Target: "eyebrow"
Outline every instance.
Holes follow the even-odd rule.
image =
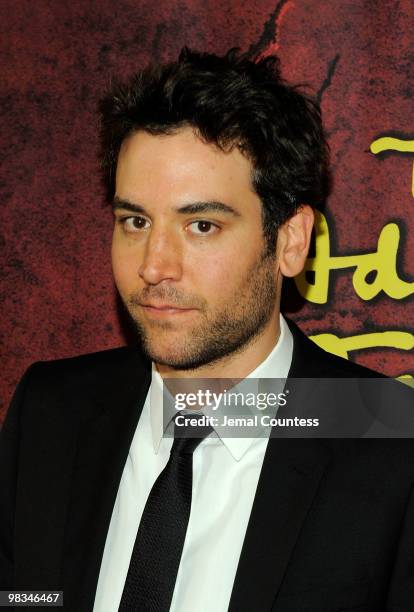
[[[134,204],[127,200],[119,198],[120,197],[115,196],[113,200],[112,207],[113,211],[120,209],[128,210],[128,211],[146,214],[145,208],[142,205]]]
[[[206,201],[204,202],[196,202],[185,205],[177,209],[177,212],[181,214],[195,214],[209,212],[220,212],[236,216],[240,216],[240,213],[230,206],[221,202],[215,201]]]
[[[226,214],[230,214],[234,216],[240,216],[240,213],[230,206],[224,203],[216,201],[203,201],[201,202],[195,202],[187,204],[176,209],[176,212],[180,214],[196,214],[210,212],[221,212]],[[148,214],[143,206],[115,196],[113,203],[113,210],[122,209],[143,214]]]

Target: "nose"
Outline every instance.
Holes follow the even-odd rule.
[[[180,279],[182,274],[182,251],[179,242],[179,238],[174,236],[172,232],[165,229],[157,229],[153,227],[146,242],[143,259],[138,271],[139,275],[147,285],[156,285],[163,281],[168,280],[176,281]]]

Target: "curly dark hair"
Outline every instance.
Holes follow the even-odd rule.
[[[104,171],[110,196],[114,195],[116,163],[122,142],[131,133],[142,130],[155,135],[173,133],[183,126],[192,126],[201,139],[228,151],[236,145],[252,164],[252,184],[262,203],[263,229],[269,251],[273,251],[276,242],[277,228],[294,214],[303,203],[321,209],[329,190],[329,152],[322,125],[320,108],[312,98],[287,83],[281,78],[278,58],[273,55],[265,58],[249,57],[233,47],[223,56],[207,53],[196,52],[184,47],[175,62],[149,66],[140,71],[127,83],[115,85],[100,103]]]

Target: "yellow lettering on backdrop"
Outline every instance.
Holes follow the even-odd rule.
[[[414,349],[414,334],[403,331],[386,331],[382,332],[375,332],[356,335],[341,338],[332,333],[323,333],[310,336],[311,339],[322,348],[341,357],[348,358],[348,353],[352,351],[376,347],[386,347],[395,348],[408,351]]]
[[[377,154],[381,153],[385,151],[392,151],[414,153],[414,140],[405,140],[393,137],[382,137],[373,141],[370,146],[370,149],[373,154]]]
[[[318,346],[331,353],[347,359],[349,358],[349,352],[364,349],[376,347],[389,347],[408,351],[414,349],[414,334],[403,331],[386,331],[380,332],[367,333],[345,337],[339,337],[335,334],[331,333],[323,333],[309,336]],[[401,380],[410,384],[414,381],[414,377],[409,374],[397,377]]]
[[[394,151],[408,153],[414,153],[414,140],[405,140],[393,137],[381,137],[371,143],[370,149],[373,154],[378,154],[387,151]],[[411,191],[414,198],[414,164],[413,162],[412,182],[411,187]]]
[[[340,269],[355,268],[353,275],[353,284],[356,294],[362,299],[368,301],[375,297],[382,291],[393,299],[402,299],[414,293],[414,282],[409,283],[399,278],[396,268],[400,234],[398,226],[394,223],[390,223],[384,226],[379,236],[377,250],[374,252],[348,256],[332,256],[330,252],[330,244],[329,229],[325,216],[317,211],[315,221],[316,241],[316,248],[315,257],[307,259],[304,269],[295,279],[295,283],[302,297],[311,302],[321,304],[326,303],[328,299],[329,277],[331,270]],[[314,283],[307,282],[306,275],[310,270],[314,275]],[[374,279],[367,280],[369,273],[374,274]]]
[[[347,256],[331,256],[329,229],[325,216],[317,211],[315,221],[315,257],[308,258],[302,273],[295,278],[296,285],[302,297],[311,302],[322,304],[328,301],[330,271],[337,269],[355,268],[352,280],[356,294],[362,299],[367,301],[372,299],[382,291],[391,298],[400,300],[414,293],[414,283],[408,283],[400,278],[397,271],[397,259],[400,237],[399,227],[394,223],[389,223],[381,229],[376,252]],[[408,351],[414,349],[414,334],[404,331],[384,331],[355,335],[341,338],[332,333],[323,333],[309,336],[315,343],[329,352],[348,359],[351,351],[360,350],[377,347],[388,347]],[[370,151],[375,155],[387,151],[414,153],[414,140],[404,140],[392,137],[381,137],[371,143]],[[410,374],[403,374],[398,379],[414,387],[414,377]],[[306,277],[307,272],[313,273],[313,282],[309,282]],[[414,197],[414,165],[411,190]]]

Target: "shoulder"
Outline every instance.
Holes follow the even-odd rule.
[[[373,475],[377,468],[390,478],[406,478],[409,483],[414,482],[414,447],[412,438],[407,433],[413,429],[412,418],[413,392],[411,388],[380,373],[324,351],[307,337],[292,321],[288,321],[294,340],[294,347],[290,377],[309,379],[311,390],[316,390],[311,404],[314,408],[319,406],[323,417],[334,417],[332,421],[328,420],[328,426],[339,428],[320,441],[329,448],[338,461],[342,458],[347,469],[354,464],[358,472],[363,466],[372,468]],[[355,433],[350,436],[348,428]],[[334,433],[345,431],[346,434]],[[407,424],[406,431],[403,423]]]
[[[151,364],[138,348],[121,347],[113,349],[56,360],[37,362],[29,367],[17,387],[12,400],[5,423],[6,430],[11,427],[15,428],[20,420],[34,414],[36,419],[43,418],[45,414],[54,415],[68,413],[86,418],[100,405],[110,404],[116,406],[118,398],[129,393],[134,394],[139,388],[148,386],[151,372]]]
[[[92,377],[101,377],[107,374],[113,374],[125,368],[136,367],[147,368],[148,364],[146,359],[142,352],[138,349],[127,347],[121,347],[72,357],[54,360],[37,362],[31,365],[29,369],[31,377],[44,382],[54,383],[57,379],[61,384],[64,381],[85,380],[85,382]]]
[[[324,350],[308,338],[293,321],[286,319],[293,337],[294,344],[290,376],[295,377],[347,378],[385,378],[383,374],[370,369],[338,356],[332,354]]]

